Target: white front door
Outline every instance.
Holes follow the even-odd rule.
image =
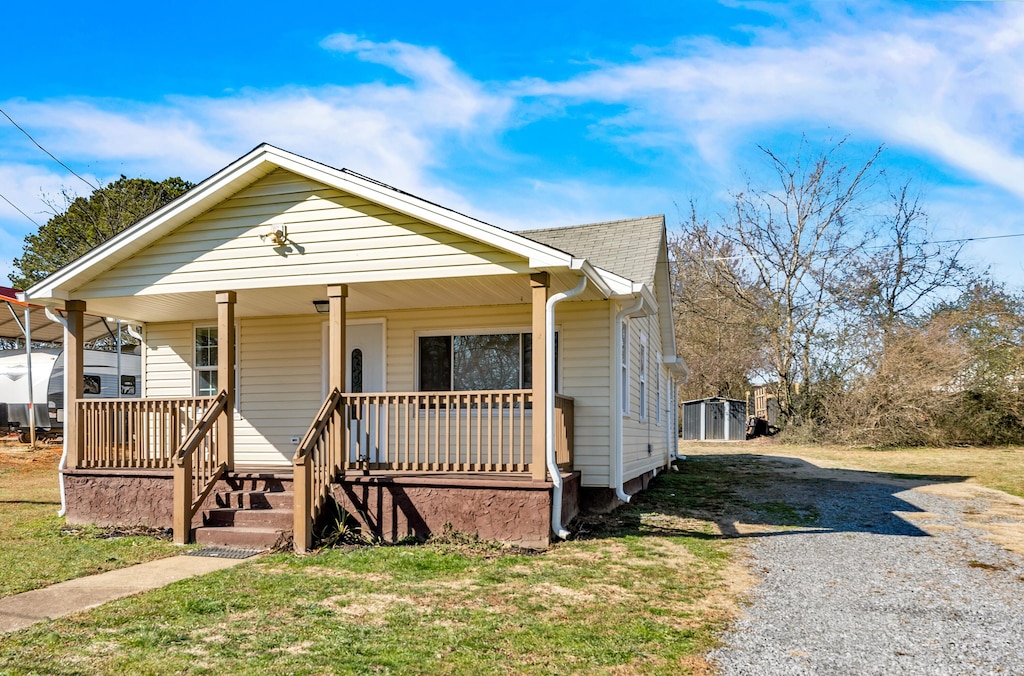
[[[346,324],[346,345],[345,368],[346,392],[385,392],[384,333],[384,325],[382,319],[367,322],[351,323]],[[329,331],[326,321],[323,325],[323,397],[327,396],[327,383]]]

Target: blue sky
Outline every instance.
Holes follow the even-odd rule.
[[[788,154],[803,133],[815,144],[848,137],[853,162],[883,143],[891,180],[911,179],[922,192],[931,222],[941,237],[984,237],[1024,232],[1024,6],[1009,2],[847,3],[712,2],[699,0],[629,4],[593,1],[553,3],[235,3],[16,3],[6,9],[0,80],[0,105],[46,148],[89,181],[106,182],[120,175],[200,180],[264,141],[335,166],[350,168],[508,229],[564,225],[663,212],[673,225],[690,199],[710,215],[726,210],[729,193],[761,179],[757,143]],[[85,195],[89,190],[0,117],[0,192],[41,224],[63,188]],[[1015,286],[1024,282],[1023,237],[972,242],[964,253]],[[0,200],[0,282],[34,225]]]

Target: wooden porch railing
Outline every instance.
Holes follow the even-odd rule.
[[[352,469],[411,471],[434,471],[529,472],[532,459],[531,426],[532,390],[504,390],[494,391],[342,394],[342,409],[349,438],[343,468]]]
[[[174,455],[181,447],[183,441],[215,402],[213,397],[167,398],[169,399],[98,399],[78,400],[79,420],[84,429],[84,443],[77,468],[119,468],[172,469]]]
[[[175,544],[185,544],[191,539],[191,520],[222,474],[227,470],[227,463],[223,461],[217,447],[217,427],[227,404],[228,394],[222,390],[204,413],[175,454],[174,459],[173,489],[174,495],[173,531]]]
[[[555,394],[554,409],[554,434],[556,461],[558,467],[563,470],[572,470],[574,465],[574,399],[560,394]]]
[[[343,418],[339,409],[345,400],[336,388],[328,396],[299,446],[293,458],[294,474],[293,480],[294,498],[294,527],[293,538],[295,550],[300,553],[307,551],[312,545],[312,529],[328,497],[330,485],[341,470],[345,428],[341,423]]]

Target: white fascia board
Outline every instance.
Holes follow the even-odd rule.
[[[155,232],[176,227],[193,217],[191,212],[198,208],[205,212],[207,200],[215,204],[221,198],[219,193],[239,178],[257,169],[264,164],[264,149],[258,148],[202,182],[187,193],[174,200],[84,255],[69,265],[26,290],[26,297],[40,300],[48,298],[68,300],[68,287],[74,284],[76,279],[113,252],[126,250],[127,254],[119,260],[131,255],[135,251],[150,243],[148,236]]]
[[[602,274],[602,271],[596,268],[584,258],[573,258],[569,268],[573,269],[580,270],[587,278],[600,292],[604,298],[610,298],[615,293]]]
[[[572,259],[570,255],[529,239],[388,187],[269,146],[266,151],[273,156],[275,164],[283,168],[405,214],[528,259],[530,268],[569,267]]]
[[[635,282],[629,279],[606,270],[602,268],[595,268],[606,282],[611,292],[610,297],[614,299],[623,299],[633,297],[638,293],[643,285]]]
[[[684,359],[677,356],[666,358],[662,361],[669,369],[672,373],[682,379],[684,382],[689,379],[690,374],[690,370]]]

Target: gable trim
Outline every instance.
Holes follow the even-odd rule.
[[[205,180],[191,190],[32,287],[25,292],[26,298],[68,300],[71,292],[170,232],[212,208],[240,190],[278,168],[348,193],[526,259],[530,268],[566,267],[581,270],[603,290],[611,290],[593,268],[581,267],[587,262],[563,252],[357,175],[333,168],[267,144],[263,144]]]

